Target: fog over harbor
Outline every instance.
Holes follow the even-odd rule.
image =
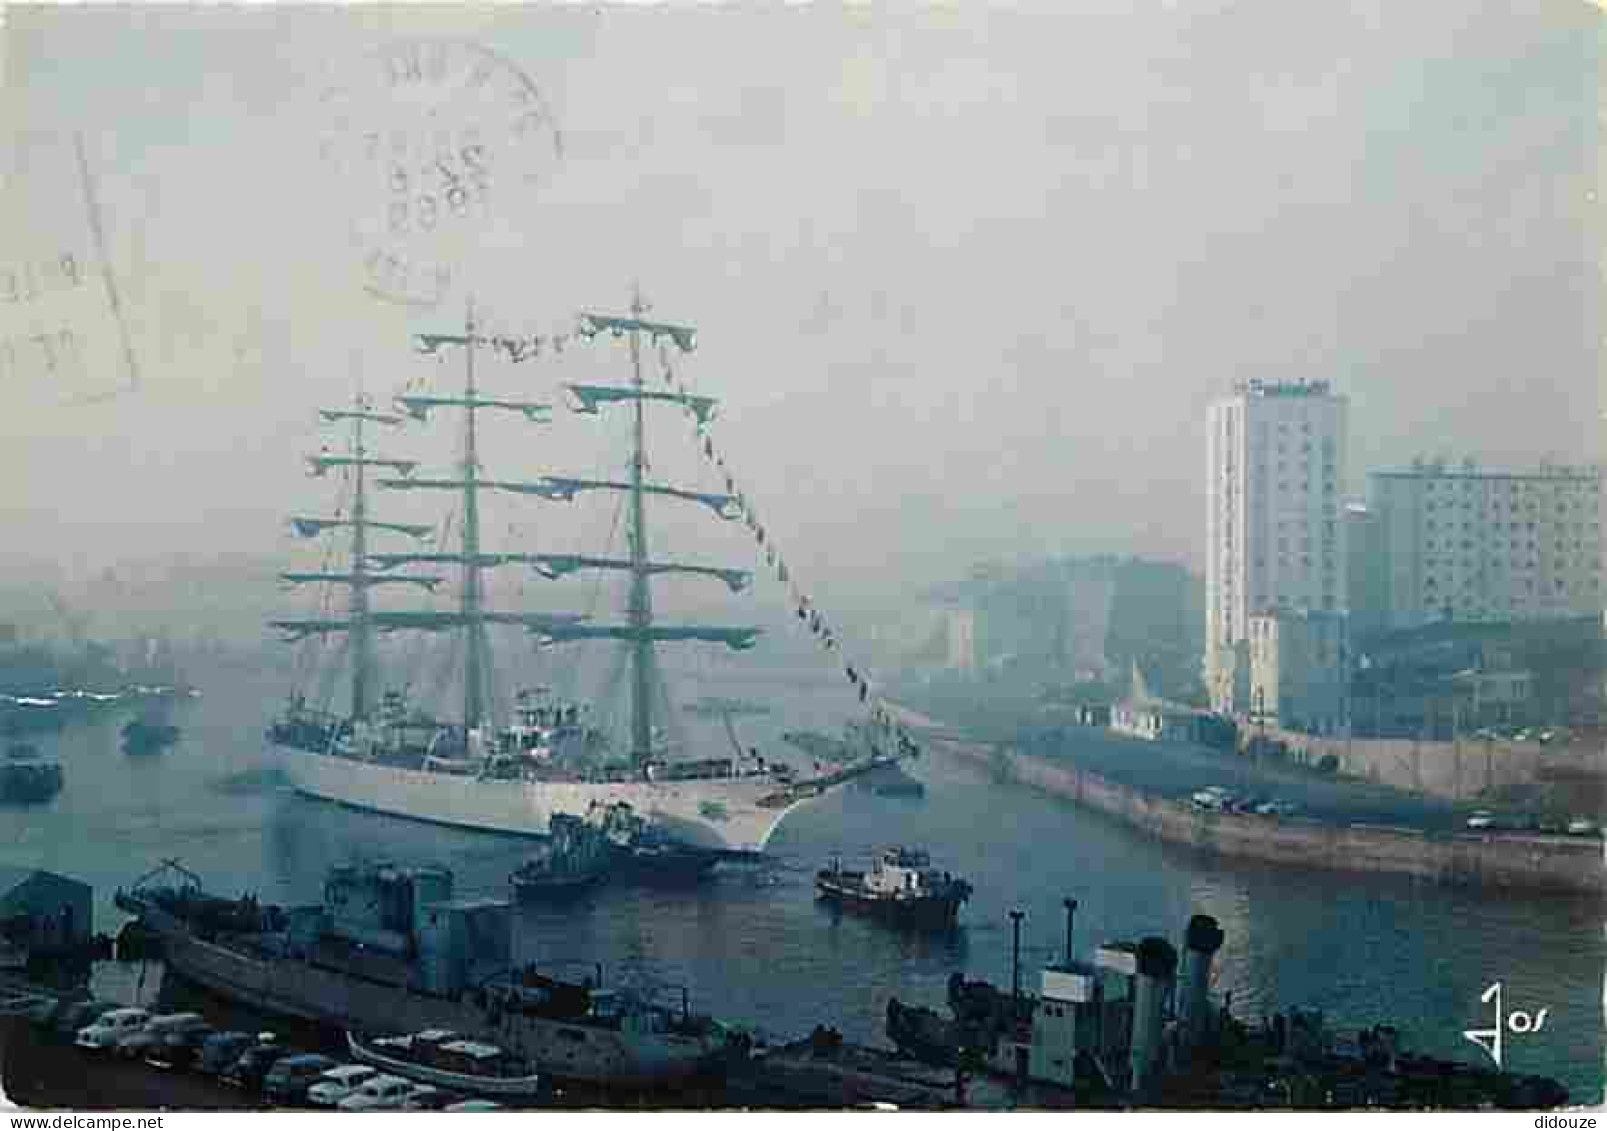
[[[431,312],[368,298],[349,247],[355,195],[320,159],[322,95],[358,75],[388,36],[441,35],[492,44],[540,89],[563,147],[529,190],[499,196],[496,223],[465,249],[464,278],[501,326],[528,333],[569,326],[577,309],[624,305],[639,280],[661,317],[697,324],[703,336],[684,367],[699,389],[724,399],[725,445],[814,579],[844,601],[943,580],[972,559],[1104,550],[1199,563],[1204,406],[1237,379],[1327,379],[1352,398],[1350,477],[1421,454],[1577,462],[1595,456],[1601,296],[1596,267],[1596,70],[1601,14],[1586,4],[1554,4],[1524,15],[1464,4],[1305,7],[1265,4],[942,10],[327,9],[13,8],[7,17],[5,114],[12,127],[84,138],[139,377],[137,391],[96,405],[52,405],[59,389],[13,383],[0,451],[10,541],[85,565],[180,551],[274,551],[282,514],[304,488],[295,456],[317,438],[311,409],[363,387],[382,395],[430,369],[406,336],[461,319],[462,290]],[[505,389],[545,395],[605,362],[587,353],[494,373]],[[30,191],[77,194],[72,161],[29,171]],[[577,438],[571,426],[543,431],[540,458],[560,465]]]

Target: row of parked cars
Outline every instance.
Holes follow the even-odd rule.
[[[350,1111],[427,1110],[462,1112],[499,1110],[500,1104],[474,1099],[397,1076],[383,1074],[368,1066],[340,1062],[323,1054],[304,1052],[281,1043],[275,1034],[217,1030],[196,1012],[154,1014],[149,1010],[97,1001],[48,1003],[34,1012],[34,1022],[73,1040],[84,1051],[145,1062],[162,1069],[188,1069],[250,1091],[260,1091],[269,1103],[282,1107],[306,1106]]]
[[[1473,734],[1473,738],[1485,740],[1504,740],[1516,742],[1534,742],[1544,745],[1555,743],[1565,743],[1572,737],[1571,732],[1563,728],[1506,728],[1496,727],[1477,730]]]
[[[1191,804],[1198,809],[1215,812],[1228,812],[1278,817],[1295,815],[1299,810],[1299,806],[1289,801],[1259,796],[1240,796],[1221,786],[1209,786],[1191,795]]]
[[[1531,814],[1503,815],[1487,809],[1477,809],[1465,820],[1466,828],[1475,831],[1498,831],[1531,832],[1577,836],[1600,836],[1602,831],[1596,822],[1582,817],[1565,820],[1537,817]]]

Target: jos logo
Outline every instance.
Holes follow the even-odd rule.
[[[1519,1009],[1508,1014],[1503,1009],[1502,983],[1498,982],[1488,987],[1480,997],[1481,1004],[1494,1004],[1494,1026],[1488,1029],[1464,1030],[1464,1037],[1485,1049],[1492,1057],[1498,1069],[1503,1067],[1503,1032],[1508,1031],[1516,1035],[1521,1035],[1540,1032],[1545,1026],[1549,1008],[1541,1008],[1536,1015]]]

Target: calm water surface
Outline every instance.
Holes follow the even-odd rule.
[[[1490,983],[1501,980],[1508,1009],[1551,1010],[1542,1033],[1506,1039],[1508,1067],[1558,1076],[1581,1102],[1602,1097],[1604,909],[1585,901],[1490,896],[1383,878],[1234,864],[1153,842],[1103,817],[1018,787],[994,784],[979,766],[931,754],[913,766],[928,791],[922,799],[884,798],[844,789],[786,819],[764,865],[723,867],[706,885],[686,893],[606,887],[578,906],[521,912],[515,945],[526,959],[603,964],[608,981],[686,985],[700,1008],[779,1036],[800,1036],[817,1023],[835,1024],[851,1038],[878,1042],[889,997],[940,1006],[951,971],[1010,983],[1010,908],[1023,908],[1026,985],[1039,964],[1058,956],[1063,936],[1062,897],[1077,897],[1076,945],[1084,955],[1099,941],[1158,933],[1177,941],[1190,913],[1211,913],[1227,932],[1216,983],[1242,1017],[1297,1005],[1320,1007],[1342,1027],[1393,1022],[1416,1049],[1475,1062],[1482,1055],[1460,1032],[1490,1023],[1477,998]],[[0,810],[0,864],[43,866],[95,884],[98,930],[116,928],[111,893],[166,857],[178,857],[221,893],[251,890],[272,901],[315,902],[328,865],[361,857],[440,862],[455,870],[460,891],[501,895],[524,850],[519,842],[351,812],[291,795],[272,771],[260,737],[279,699],[276,687],[248,674],[220,672],[179,718],[185,738],[165,754],[140,758],[121,754],[116,719],[47,740],[66,761],[67,787],[48,807]],[[813,901],[811,874],[838,850],[851,859],[889,841],[925,845],[938,866],[968,876],[977,890],[949,937],[908,936],[826,910]],[[685,693],[738,695],[772,702],[777,714],[741,722],[742,739],[777,753],[782,728],[833,726],[852,707],[836,682],[816,673],[788,672]],[[716,732],[704,736],[723,751],[727,740]]]

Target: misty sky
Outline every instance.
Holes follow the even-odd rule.
[[[319,155],[329,84],[359,82],[376,48],[395,35],[455,36],[491,46],[538,87],[563,139],[530,192],[507,194],[457,253],[480,305],[502,326],[536,333],[569,327],[577,310],[623,306],[638,279],[661,316],[701,328],[683,373],[726,404],[715,433],[798,572],[827,593],[886,593],[955,576],[977,559],[1068,552],[1135,552],[1198,564],[1204,539],[1204,408],[1235,379],[1330,379],[1351,397],[1350,487],[1360,495],[1365,469],[1435,452],[1499,462],[1596,459],[1601,319],[1597,185],[1602,14],[1584,3],[1295,3],[1274,0],[997,10],[456,9],[393,16],[373,9],[11,9],[5,34],[8,125],[58,139],[83,134],[140,375],[139,389],[103,404],[62,406],[36,382],[0,391],[0,518],[9,548],[100,562],[176,549],[280,552],[285,513],[314,511],[326,495],[298,461],[323,439],[312,410],[366,388],[388,394],[410,378],[457,375],[412,352],[409,333],[453,327],[463,294],[423,313],[365,296],[349,232],[380,189],[334,175]],[[559,414],[557,427],[501,433],[491,445],[498,473],[597,472],[600,424]],[[485,367],[485,383],[507,394],[554,399],[556,382],[625,377],[624,350],[595,344],[560,361]],[[19,199],[76,201],[74,167],[65,160],[28,169]],[[702,558],[752,563],[751,547],[728,530]],[[689,456],[688,427],[666,418],[656,433]],[[411,432],[393,446],[426,452]]]

